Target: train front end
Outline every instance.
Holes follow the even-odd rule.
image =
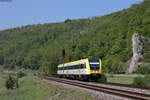
[[[88,73],[90,74],[90,78],[93,80],[95,80],[100,79],[102,72],[102,63],[101,59],[95,58],[97,57],[91,57],[93,58],[88,58]]]

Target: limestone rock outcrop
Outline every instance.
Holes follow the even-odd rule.
[[[146,64],[142,62],[139,62],[139,59],[142,58],[143,58],[142,52],[143,48],[143,44],[147,42],[148,43],[150,43],[150,38],[148,38],[141,36],[137,34],[134,34],[132,37],[132,41],[133,51],[133,55],[128,71],[128,73],[131,73],[135,71],[141,64]]]

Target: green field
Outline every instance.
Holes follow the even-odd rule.
[[[4,81],[6,81],[2,78],[0,78],[0,89],[4,87]]]
[[[95,100],[97,99],[91,96],[91,95],[80,92],[78,92],[71,90],[63,88],[60,86],[50,85],[46,83],[42,82],[39,80],[34,76],[27,76],[20,79],[19,78],[19,83],[20,87],[18,89],[12,90],[6,90],[5,86],[4,88],[5,78],[0,76],[0,100]]]
[[[105,76],[107,76],[107,81],[112,83],[116,83],[127,84],[132,84],[135,77],[140,76],[140,77],[144,77],[144,75],[114,75],[116,74],[112,75],[114,74],[110,75],[110,74]]]

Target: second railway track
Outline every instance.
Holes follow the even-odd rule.
[[[41,79],[50,80],[57,82],[71,85],[80,87],[96,91],[103,92],[105,93],[114,95],[122,97],[131,99],[136,100],[150,100],[150,96],[149,94],[139,93],[131,91],[122,90],[113,88],[100,86],[95,84],[88,84],[84,82],[70,80],[57,78],[49,77],[40,77]]]

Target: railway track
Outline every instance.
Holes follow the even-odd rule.
[[[102,83],[94,82],[97,84],[103,84],[108,85],[119,86],[131,88],[138,88],[146,90],[150,90],[150,87],[144,86],[134,86],[125,84],[115,83]]]
[[[150,100],[150,96],[149,94],[139,93],[131,91],[122,90],[114,88],[99,86],[101,85],[92,84],[88,84],[85,82],[76,81],[64,79],[49,77],[39,77],[42,79],[49,80],[57,82],[71,85],[80,87],[88,89],[97,91],[102,92],[109,94],[110,94],[122,97],[131,99],[136,100]]]

